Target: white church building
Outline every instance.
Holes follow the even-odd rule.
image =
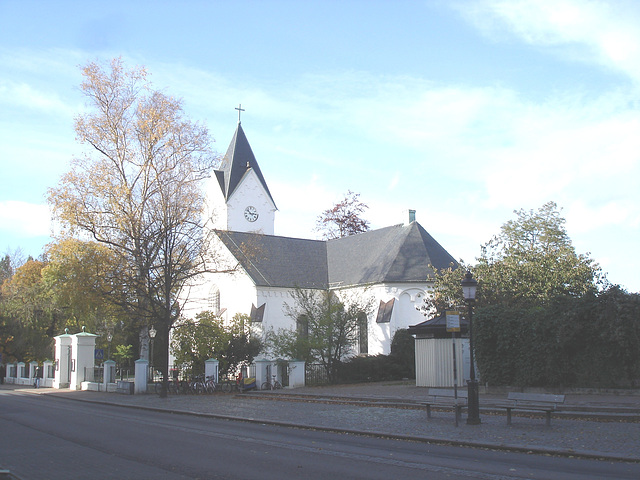
[[[238,266],[235,273],[209,273],[190,289],[182,311],[184,316],[191,317],[203,310],[210,310],[229,320],[237,313],[250,315],[253,329],[264,334],[270,329],[296,328],[296,321],[286,315],[285,305],[294,306],[292,292],[297,288],[336,292],[340,296],[355,294],[368,297],[376,308],[361,323],[359,338],[354,354],[388,354],[395,331],[423,322],[425,318],[419,310],[425,295],[432,286],[433,267],[441,270],[457,262],[415,219],[415,212],[410,210],[406,223],[328,241],[278,236],[274,234],[276,204],[240,123],[237,128],[219,170],[215,171],[208,194],[210,204],[216,206],[216,211],[210,213],[215,230],[214,248]]]

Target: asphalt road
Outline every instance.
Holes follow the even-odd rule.
[[[23,480],[58,479],[241,479],[374,479],[415,478],[434,480],[458,478],[489,479],[640,479],[640,464],[634,464],[532,455],[394,440],[367,436],[348,435],[142,410],[66,400],[47,395],[34,396],[16,391],[1,391],[0,396],[0,466]]]

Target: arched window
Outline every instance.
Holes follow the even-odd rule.
[[[297,318],[296,327],[298,336],[301,338],[307,339],[309,336],[309,323],[307,317],[303,315],[301,315],[301,316]]]
[[[364,355],[368,354],[368,318],[365,312],[361,312],[358,316],[358,353]]]
[[[219,288],[214,284],[211,288],[209,295],[209,308],[213,313],[217,315],[220,311],[221,306],[220,299],[220,292]]]

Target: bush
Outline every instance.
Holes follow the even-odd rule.
[[[398,380],[406,378],[415,378],[415,353],[414,340],[407,329],[397,331],[393,338],[389,355],[364,356],[354,357],[338,365],[338,382],[343,383],[356,383]]]
[[[640,357],[636,354],[640,349],[640,295],[627,293],[615,286],[597,295],[589,294],[579,298],[566,296],[558,297],[544,305],[533,305],[517,308],[505,306],[492,306],[478,309],[474,322],[474,347],[482,381],[492,385],[503,385],[535,387],[550,387],[613,388],[636,387],[640,384]]]

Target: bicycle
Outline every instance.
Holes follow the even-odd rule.
[[[213,393],[218,390],[222,389],[221,385],[215,381],[215,376],[207,376],[205,382],[206,393]]]
[[[191,381],[189,385],[190,387],[191,393],[197,394],[201,394],[207,391],[204,379],[204,375],[200,375],[195,377],[191,380]]]
[[[190,392],[190,388],[188,382],[177,380],[179,379],[168,380],[167,387],[167,394],[185,394]],[[162,390],[162,381],[158,381],[153,383],[156,394],[160,394]]]
[[[276,375],[272,375],[273,379],[273,382],[266,381],[262,383],[261,388],[261,390],[276,390],[281,389],[283,388],[280,382],[276,380]]]

